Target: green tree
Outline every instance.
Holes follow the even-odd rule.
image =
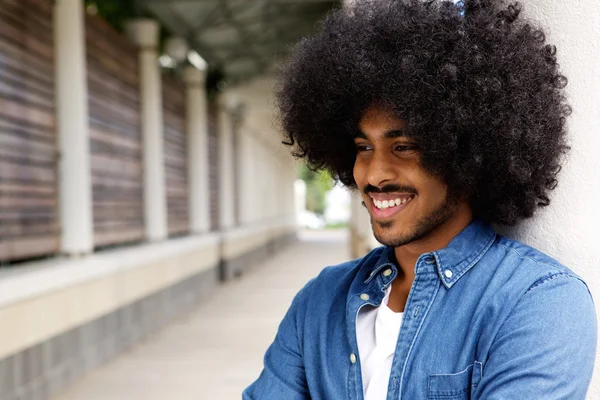
[[[106,20],[111,25],[115,28],[121,31],[124,29],[123,23],[128,19],[143,16],[148,16],[148,14],[144,12],[139,8],[134,0],[84,0],[84,4],[88,11],[89,12],[96,13]]]
[[[332,189],[334,185],[334,181],[328,171],[322,170],[316,171],[312,170],[304,163],[299,165],[298,175],[306,184],[306,198],[307,210],[311,211],[318,214],[323,214],[326,206],[325,197],[326,193]]]

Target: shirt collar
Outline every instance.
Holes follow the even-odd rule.
[[[431,267],[431,264],[435,264],[435,269],[440,279],[446,288],[450,288],[481,259],[494,242],[496,234],[492,226],[480,220],[474,220],[465,228],[443,249],[421,255],[415,267],[415,273],[417,274]],[[392,281],[397,273],[397,264],[393,247],[386,246],[381,253],[370,274],[363,283],[367,284],[379,274],[381,270],[391,268],[394,273],[387,278]],[[419,262],[423,259],[424,263]]]
[[[389,246],[385,246],[374,266],[364,283],[367,284],[377,276],[381,271],[381,270],[391,268],[393,272],[393,276],[390,276],[390,280],[396,277],[397,271],[397,263],[394,252],[394,248]]]
[[[434,257],[437,271],[442,282],[447,288],[451,287],[482,258],[487,251],[492,245],[496,237],[496,232],[490,224],[479,220],[474,220],[450,242],[446,248],[435,251],[431,253]]]

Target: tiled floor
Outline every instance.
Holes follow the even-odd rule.
[[[201,305],[191,314],[158,333],[150,339],[93,372],[53,400],[239,400],[243,389],[257,377],[262,368],[262,358],[266,349],[273,339],[278,325],[296,292],[325,266],[349,260],[348,235],[346,231],[300,232],[300,242],[287,248],[237,280],[223,285],[212,298]]]

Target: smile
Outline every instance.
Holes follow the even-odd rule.
[[[386,195],[387,199],[382,199],[382,194],[378,194],[373,196],[373,197],[377,196],[379,198],[372,198],[372,213],[375,218],[388,218],[394,215],[406,207],[412,200],[416,196],[412,195],[406,195],[395,197],[395,198],[389,195]]]

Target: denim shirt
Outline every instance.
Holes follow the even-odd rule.
[[[553,259],[530,247],[496,234],[491,225],[474,220],[444,249],[421,255],[415,265],[415,277],[406,305],[392,365],[387,394],[387,400],[523,399],[584,399],[591,379],[595,357],[597,329],[593,300],[585,283],[571,271]],[[266,353],[262,375],[242,393],[245,400],[286,400],[301,399],[330,400],[363,399],[363,392],[356,334],[356,319],[359,309],[366,304],[377,306],[381,303],[386,288],[399,274],[392,247],[378,247],[362,258],[325,269],[298,293],[280,325],[276,338]]]

